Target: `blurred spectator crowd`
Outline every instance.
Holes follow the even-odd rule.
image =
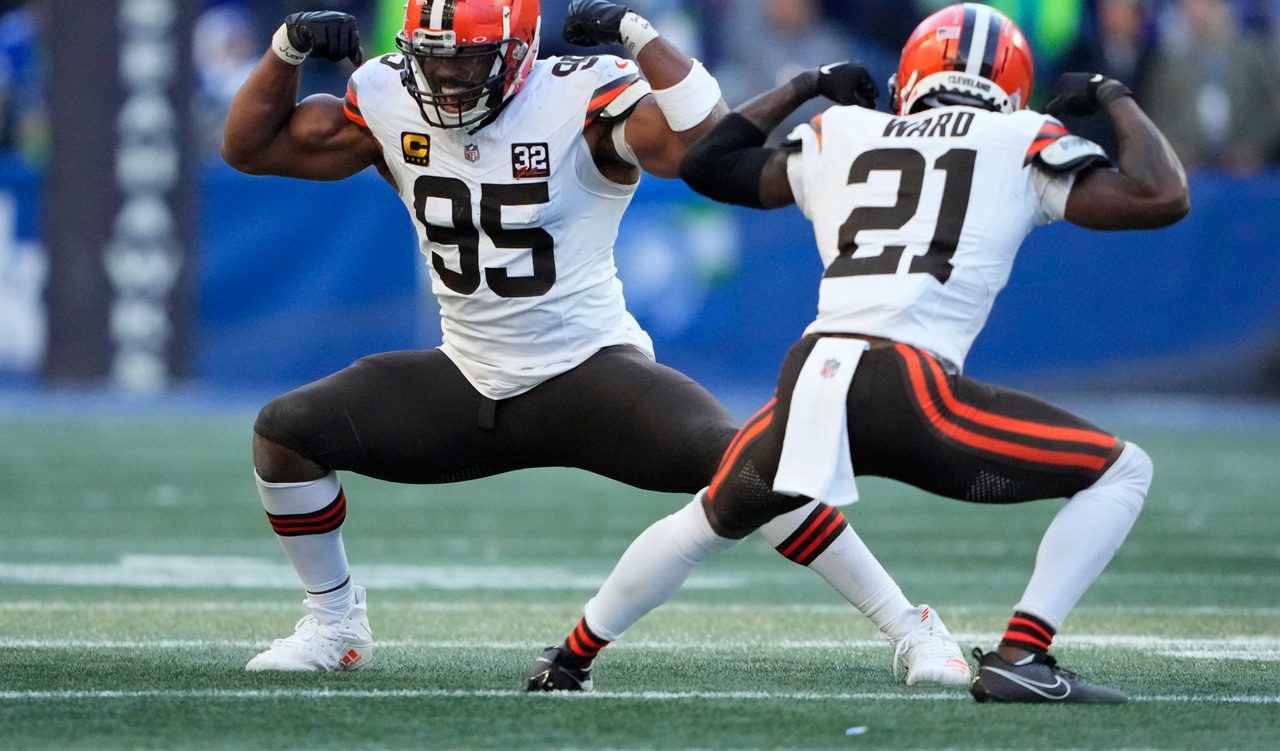
[[[1126,81],[1189,167],[1211,167],[1248,174],[1280,159],[1280,0],[993,0],[989,3],[1012,16],[1029,36],[1037,59],[1036,108],[1047,100],[1057,73],[1069,70],[1097,71]],[[884,81],[896,68],[897,52],[916,23],[948,0],[630,0],[626,3],[649,18],[663,33],[706,62],[722,83],[728,101],[734,105],[812,66],[840,59],[861,59]],[[206,0],[194,30],[195,65],[199,83],[197,111],[204,146],[213,153],[231,97],[260,58],[272,32],[287,12],[323,8],[348,11],[360,18],[369,53],[389,52],[405,0]],[[47,153],[41,84],[43,61],[39,42],[47,0],[0,0],[0,150],[18,150],[39,164]],[[544,0],[543,54],[575,53],[558,38],[568,0]],[[349,70],[339,66],[311,65],[305,68],[305,91],[341,92]],[[1103,117],[1068,123],[1072,129],[1114,150],[1114,137]]]

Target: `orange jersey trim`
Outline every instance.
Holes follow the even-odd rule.
[[[366,120],[363,116],[360,108],[357,94],[353,88],[348,87],[347,94],[343,102],[343,111],[345,116],[352,122],[366,129],[370,128],[369,127]]]
[[[1025,157],[1026,163],[1030,163],[1033,158],[1050,145],[1059,139],[1070,134],[1064,127],[1055,123],[1046,122],[1042,127],[1028,149]]]
[[[598,116],[626,90],[639,81],[639,76],[636,72],[609,83],[596,90],[593,94],[588,106],[584,123],[584,127],[593,123]]]

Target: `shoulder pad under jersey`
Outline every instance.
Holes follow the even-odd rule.
[[[1057,138],[1040,150],[1035,156],[1035,162],[1044,169],[1057,173],[1072,173],[1096,164],[1110,164],[1110,160],[1102,147],[1092,141],[1078,136],[1068,134]]]
[[[597,87],[593,92],[586,119],[588,124],[593,121],[614,122],[626,119],[642,99],[653,90],[640,74],[637,63],[609,55],[600,55],[598,64],[594,66]]]

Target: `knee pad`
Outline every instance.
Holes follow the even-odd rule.
[[[722,529],[745,535],[754,531],[776,517],[809,503],[809,498],[779,494],[772,491],[772,483],[761,476],[753,461],[747,460],[738,465],[724,481],[711,505],[718,524]]]

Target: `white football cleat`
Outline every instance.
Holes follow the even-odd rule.
[[[374,645],[368,620],[365,589],[360,586],[353,586],[353,606],[340,624],[324,624],[310,613],[298,621],[291,636],[275,640],[269,649],[256,656],[246,664],[245,670],[252,672],[326,672],[361,669],[371,664],[374,652]]]
[[[894,673],[896,677],[899,668],[906,669],[906,685],[914,685],[918,683],[932,683],[942,685],[967,686],[971,680],[971,670],[959,647],[935,611],[929,605],[920,605],[903,613],[900,618],[908,618],[915,622],[915,627],[903,637],[889,640],[895,646],[894,663]]]

